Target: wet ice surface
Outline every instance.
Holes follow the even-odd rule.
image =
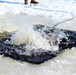
[[[45,63],[39,65],[35,65],[31,64],[25,62],[23,63],[16,61],[13,60],[9,58],[5,58],[1,56],[0,57],[0,65],[1,63],[0,67],[0,71],[1,75],[14,75],[12,74],[17,75],[43,75],[41,74],[48,75],[52,74],[57,75],[75,75],[76,73],[76,68],[75,70],[76,65],[75,67],[76,61],[75,62],[76,58],[76,53],[75,49],[73,49],[71,50],[66,52],[60,55],[56,58],[45,62]]]
[[[21,74],[26,75],[43,75],[41,74],[48,75],[52,74],[57,75],[75,75],[76,71],[75,66],[76,68],[75,63],[76,65],[76,54],[75,56],[76,52],[76,49],[74,48],[75,49],[71,49],[71,50],[59,55],[59,56],[51,60],[49,60],[39,65],[30,64],[26,62],[22,62],[13,60],[9,58],[6,58],[1,56],[0,59],[1,60],[0,63],[1,64],[0,67],[1,65],[0,69],[0,73],[3,75],[14,75],[12,74],[17,75],[17,74],[19,75],[23,75]],[[54,24],[59,22],[59,20],[55,21],[56,20],[51,20],[51,24],[50,22],[50,18],[46,18],[45,16],[45,18],[42,16],[29,16],[29,15],[26,17],[25,18],[26,14],[24,17],[24,13],[23,15],[15,15],[9,16],[12,14],[4,14],[6,15],[2,15],[0,16],[0,20],[1,20],[3,21],[0,26],[1,26],[1,30],[0,30],[1,32],[6,31],[10,32],[17,31],[19,30],[18,35],[20,37],[16,37],[14,38],[21,39],[26,39],[21,36],[27,33],[25,31],[26,27],[27,28],[26,26],[28,25],[28,28],[30,26],[29,21],[26,22],[25,19],[26,21],[28,17],[28,20],[30,19],[31,26],[33,24],[39,23],[37,24],[46,24],[46,26],[50,25],[51,26],[55,25]],[[36,19],[37,17],[37,22],[35,19],[35,22],[31,23],[33,22],[31,22],[34,17]],[[22,42],[21,40],[19,41],[16,40],[16,42]],[[75,24],[75,19],[71,21],[73,22],[74,21]],[[11,29],[11,25],[13,29],[12,30],[8,30]],[[11,16],[12,18],[10,21]],[[45,22],[43,22],[44,19]],[[25,26],[25,29],[22,29],[24,28]],[[47,23],[48,20],[48,25]],[[7,27],[8,25],[8,29]],[[25,35],[24,37],[26,37]],[[23,20],[20,20],[21,19]],[[41,21],[42,20],[42,23]],[[22,32],[22,35],[21,34]]]
[[[0,16],[1,14],[0,19],[0,32],[6,31],[11,32],[19,30],[18,36],[19,35],[20,37],[17,37],[18,39],[21,38],[24,40],[25,39],[21,36],[20,35],[20,33],[24,33],[22,35],[23,35],[27,32],[24,32],[27,27],[29,27],[30,26],[29,21],[30,20],[31,25],[36,24],[42,24],[44,25],[53,27],[56,24],[65,20],[72,18],[76,15],[75,9],[76,7],[75,0],[49,0],[46,2],[42,1],[44,0],[38,0],[43,3],[42,7],[42,9],[44,5],[46,5],[45,9],[58,10],[56,11],[51,11],[53,12],[43,10],[43,12],[40,8],[40,10],[30,8],[30,7],[26,9],[27,6],[24,7],[24,5],[17,5],[15,4],[13,8],[13,4],[1,3],[0,4],[0,11],[1,9]],[[62,54],[61,54],[57,57],[51,60],[47,61],[44,63],[39,65],[35,65],[24,62],[23,63],[18,61],[13,60],[9,58],[7,58],[0,56],[0,74],[3,75],[44,75],[42,74],[47,75],[51,75],[49,74],[54,75],[76,75],[76,49],[74,48],[72,48],[72,49]],[[64,23],[62,23],[55,27],[71,30],[76,31],[76,20],[75,18],[72,20],[68,21]],[[11,14],[5,14],[9,12]],[[15,15],[10,15],[13,13]],[[17,15],[15,14],[21,14],[19,15],[15,16]],[[24,42],[22,41],[17,41],[20,42]],[[26,14],[28,15],[26,18]],[[37,7],[32,6],[35,8]],[[30,15],[33,14],[33,16]],[[62,11],[67,11],[65,12]],[[34,21],[32,20],[35,19]],[[31,13],[30,11],[31,9]],[[28,21],[27,19],[28,17]],[[50,21],[51,19],[51,23]],[[60,11],[62,12],[59,12]],[[24,28],[25,26],[25,29]]]

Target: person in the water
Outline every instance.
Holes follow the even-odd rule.
[[[40,3],[35,0],[31,0],[31,2],[29,3],[37,4]],[[24,0],[24,4],[28,4],[28,0]]]

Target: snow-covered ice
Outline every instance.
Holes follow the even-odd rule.
[[[12,43],[18,44],[22,42],[24,42],[26,35],[24,35],[29,29],[31,27],[34,25],[39,24],[47,26],[54,27],[54,26],[58,28],[65,29],[69,30],[76,31],[76,17],[75,19],[76,13],[76,0],[46,0],[48,1],[41,0],[37,0],[41,3],[38,5],[29,5],[31,4],[25,5],[22,3],[25,1],[21,0],[14,0],[16,1],[10,0],[0,0],[0,32],[6,31],[11,32],[16,31],[14,32],[18,32],[13,36],[12,37]],[[51,60],[45,62],[45,63],[38,65],[33,65],[25,62],[21,63],[22,62],[15,61],[9,58],[5,58],[1,56],[0,57],[0,74],[3,75],[44,75],[42,74],[47,75],[76,75],[76,48],[72,48],[71,50],[59,55],[59,56]],[[31,34],[30,31],[29,34]],[[30,0],[29,1],[30,3]]]

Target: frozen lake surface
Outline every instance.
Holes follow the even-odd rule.
[[[32,5],[24,5],[22,0],[15,0],[13,3],[13,0],[0,0],[1,1],[0,4],[0,32],[6,31],[10,32],[17,31],[16,35],[11,37],[12,39],[11,43],[17,44],[24,43],[24,41],[26,36],[25,35],[29,28],[36,24],[39,24],[51,27],[55,26],[56,28],[65,29],[69,30],[76,31],[76,17],[75,19],[76,13],[76,1],[74,0],[47,0],[47,2],[46,2],[43,0],[37,0],[41,3],[40,4],[36,6]],[[26,62],[22,62],[16,61],[12,59],[0,56],[0,74],[3,75],[51,75],[76,75],[76,48],[72,48],[72,49],[61,54],[57,57],[51,60],[49,60],[39,65],[30,64]],[[31,34],[29,31],[29,35]],[[8,2],[5,2],[6,1]]]

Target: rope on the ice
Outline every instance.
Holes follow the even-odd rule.
[[[4,3],[15,4],[19,4],[24,5],[25,8],[30,8],[38,10],[51,11],[58,12],[69,13],[66,11],[54,10],[47,9],[35,7],[31,6],[31,4],[29,5],[25,5],[24,3],[16,2],[2,1],[0,1],[0,3]],[[41,3],[41,5],[45,5],[43,4]]]
[[[62,21],[56,24],[52,27],[53,29],[57,26],[62,23],[66,23],[65,22],[73,20],[75,17],[73,13],[71,11],[70,13],[72,16],[72,18]]]
[[[8,3],[8,4],[21,4],[21,5],[25,5],[26,6],[24,3],[21,3],[21,2],[0,1],[0,3]],[[44,7],[48,7],[47,6],[41,3],[40,5]],[[33,6],[36,6],[37,4],[31,4],[29,5],[31,7],[33,5]],[[27,6],[28,6],[28,5]]]
[[[75,15],[71,12],[64,11],[58,10],[53,10],[40,8],[31,6],[31,5],[28,6],[23,3],[18,2],[14,2],[4,1],[0,1],[1,3],[5,3],[14,4],[20,4],[24,5],[25,8],[30,8],[38,10],[50,11],[57,12],[68,13],[73,16],[72,17],[72,18],[62,21],[56,24],[52,27],[53,29],[57,26],[62,23],[66,23],[65,22],[73,20],[75,17]],[[42,3],[41,5],[43,5]]]
[[[0,3],[4,3],[15,4],[24,4],[19,2],[14,2],[4,1],[0,1]]]

